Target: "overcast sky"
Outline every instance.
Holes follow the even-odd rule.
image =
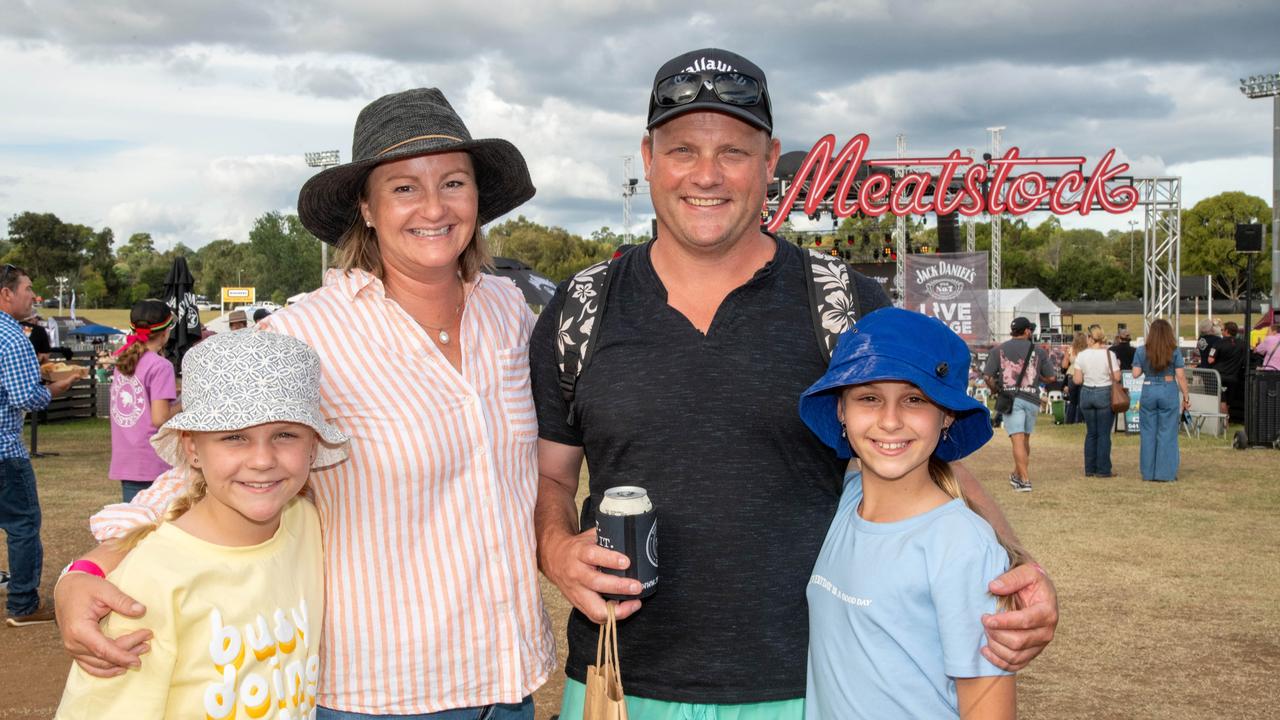
[[[298,189],[310,174],[303,152],[337,148],[348,161],[355,115],[373,98],[410,87],[438,86],[448,95],[475,135],[513,140],[529,161],[538,196],[515,212],[581,233],[621,225],[622,156],[638,154],[652,76],[661,63],[682,51],[711,46],[735,50],[766,69],[774,105],[776,133],[786,150],[806,150],[823,134],[869,133],[877,156],[892,156],[897,133],[905,133],[910,155],[987,147],[986,126],[1005,125],[1004,142],[1030,155],[1099,154],[1114,146],[1139,175],[1181,175],[1184,207],[1224,190],[1240,190],[1271,200],[1272,103],[1241,96],[1238,77],[1280,71],[1280,3],[1273,0],[1096,2],[823,0],[819,2],[689,2],[592,0],[473,2],[230,0],[0,0],[0,216],[26,211],[53,212],[65,221],[113,228],[120,242],[134,232],[151,231],[162,248],[179,241],[195,248],[220,237],[243,241],[254,218],[270,210],[293,212]],[[1067,220],[1067,226],[1124,227],[1133,216]],[[647,227],[652,207],[643,195],[634,204],[637,228]]]

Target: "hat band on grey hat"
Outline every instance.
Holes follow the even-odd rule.
[[[524,157],[514,145],[503,139],[475,139],[442,93],[436,88],[419,88],[384,96],[372,102],[359,113],[353,132],[352,162],[321,171],[305,183],[298,196],[298,217],[309,231],[324,242],[337,245],[352,228],[359,225],[359,201],[369,174],[379,164],[423,155],[450,152],[468,152],[474,166],[478,196],[477,219],[480,226],[507,213],[533,197],[535,192]]]
[[[801,395],[799,411],[802,419],[823,442],[835,449],[839,457],[846,458],[854,455],[839,415],[838,395],[846,387],[884,381],[902,381],[914,385],[933,403],[954,415],[954,421],[940,439],[932,455],[947,462],[960,459],[982,447],[993,435],[988,407],[967,394],[970,354],[964,341],[939,320],[911,311],[889,307],[869,313],[856,326],[841,336],[825,374]]]
[[[321,369],[319,355],[302,341],[292,337],[248,328],[211,337],[194,346],[183,358],[183,410],[166,422],[150,440],[160,458],[174,467],[189,463],[179,438],[182,432],[229,432],[276,422],[295,423],[311,427],[320,438],[311,468],[322,468],[340,463],[347,458],[348,436],[325,419],[320,408],[320,383]]]

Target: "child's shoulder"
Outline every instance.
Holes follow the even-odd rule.
[[[926,525],[934,546],[945,550],[949,553],[963,552],[967,550],[980,553],[993,546],[999,547],[995,532],[987,521],[967,506],[963,500],[955,500],[942,507],[935,517]]]

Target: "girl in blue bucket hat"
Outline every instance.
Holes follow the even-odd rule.
[[[869,314],[840,338],[826,373],[800,397],[800,414],[805,423],[841,457],[858,457],[861,469],[847,472],[842,497],[806,590],[810,613],[810,642],[806,705],[807,718],[1014,718],[1016,711],[1014,676],[988,662],[979,652],[984,643],[983,614],[997,611],[997,598],[987,592],[988,583],[1024,558],[1020,549],[1002,546],[989,524],[967,505],[949,465],[982,447],[993,436],[987,407],[966,394],[970,357],[966,344],[941,321],[910,311],[889,307]]]

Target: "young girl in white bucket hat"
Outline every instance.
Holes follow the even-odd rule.
[[[949,465],[982,447],[993,436],[988,409],[966,394],[970,356],[965,343],[941,321],[910,311],[888,307],[869,314],[840,338],[826,373],[800,399],[800,414],[805,423],[841,457],[858,456],[861,468],[847,473],[843,493],[808,585],[810,644],[805,717],[877,720],[890,717],[1013,718],[1016,713],[1014,678],[983,658],[983,614],[997,611],[997,598],[988,592],[988,583],[1025,557],[1020,548],[1002,546],[989,524],[967,505]]]
[[[320,359],[300,339],[246,329],[215,336],[194,347],[184,358],[184,409],[162,426],[151,441],[160,457],[172,465],[190,467],[190,483],[159,525],[140,528],[123,542],[137,544],[109,579],[149,609],[139,620],[112,613],[104,624],[107,636],[118,637],[145,627],[154,632],[145,664],[110,678],[93,677],[73,664],[57,718],[205,717],[214,720],[238,717],[309,717],[313,712],[319,668],[319,639],[323,609],[323,577],[319,517],[312,503],[298,495],[312,470],[345,460],[347,436],[325,421],[319,409]],[[92,562],[80,560],[67,569],[103,575]]]

